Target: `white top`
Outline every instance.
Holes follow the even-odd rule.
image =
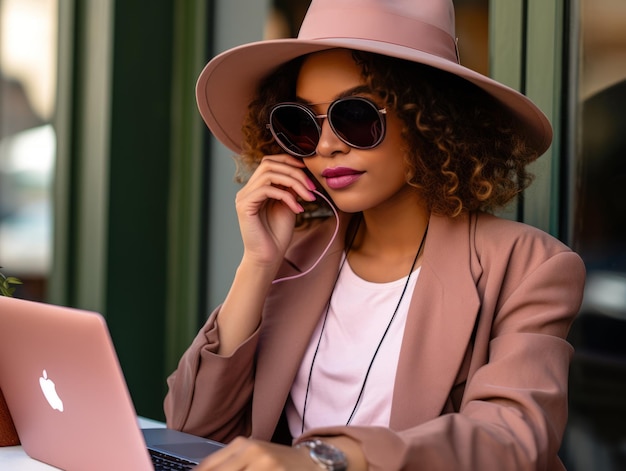
[[[310,372],[311,376],[305,415],[305,430],[323,426],[346,425],[355,405],[370,363],[390,321],[407,281],[407,277],[388,283],[374,283],[366,281],[357,276],[346,261],[341,271],[332,296],[328,316],[312,371],[311,367],[324,319],[323,315],[311,338],[301,365],[295,379],[287,405],[287,417],[291,433],[294,438],[302,433],[302,415]],[[376,356],[365,386],[364,392],[350,425],[370,425],[388,426],[396,371],[409,306],[416,281],[419,273],[419,269],[412,273],[397,313]]]

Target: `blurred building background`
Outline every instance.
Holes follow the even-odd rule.
[[[198,72],[211,56],[234,45],[265,38],[295,36],[309,0],[152,0],[0,0],[0,265],[3,273],[23,279],[17,296],[96,310],[106,315],[139,414],[160,418],[166,378],[209,310],[222,299],[232,277],[241,247],[234,213],[234,165],[227,150],[208,135],[195,108],[193,89]],[[626,146],[626,2],[622,0],[455,0],[460,53],[463,64],[519,89],[538,103],[553,122],[556,137],[552,148],[534,165],[537,179],[528,192],[501,215],[536,225],[563,240],[584,257],[589,273],[584,305],[569,336],[576,349],[571,371],[570,420],[561,454],[569,470],[626,470],[626,428],[622,423],[626,388]]]

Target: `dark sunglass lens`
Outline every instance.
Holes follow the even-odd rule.
[[[283,148],[294,155],[303,156],[313,155],[319,141],[319,131],[314,118],[303,109],[294,105],[281,105],[274,110],[271,116],[270,123],[274,133],[275,137]]]
[[[378,144],[382,138],[384,130],[382,119],[376,107],[368,101],[361,99],[349,98],[337,102],[332,108],[330,119],[335,132],[345,141],[354,147],[369,148]]]

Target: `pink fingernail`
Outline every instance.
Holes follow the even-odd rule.
[[[311,179],[307,177],[306,181],[309,189],[312,190],[316,189],[316,185],[315,184]]]

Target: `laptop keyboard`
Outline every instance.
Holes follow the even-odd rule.
[[[156,471],[185,471],[190,470],[196,466],[196,463],[190,462],[190,461],[165,454],[150,449],[149,451],[155,470]]]

